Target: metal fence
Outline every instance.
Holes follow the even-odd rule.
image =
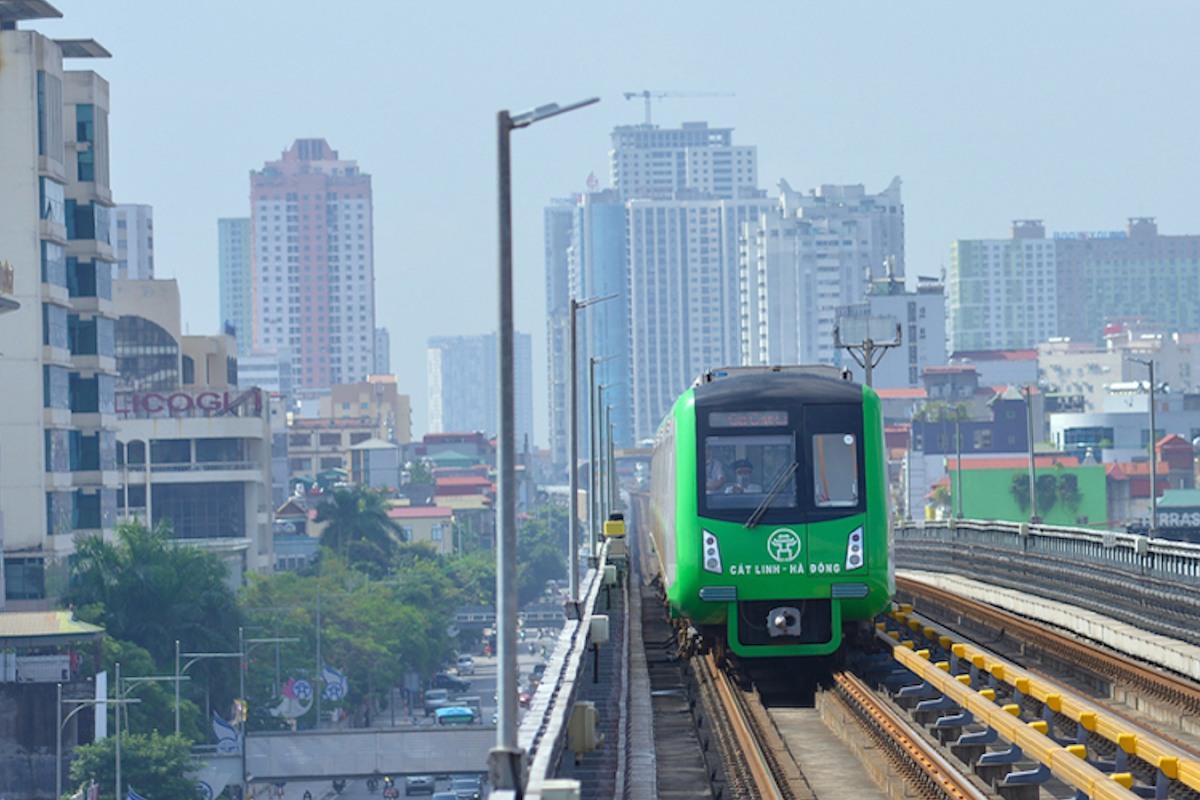
[[[1145,537],[1127,533],[982,520],[904,521],[895,526],[896,567],[954,573],[1086,608],[1156,632],[1200,645],[1200,634],[1194,621],[1200,616],[1200,544]]]

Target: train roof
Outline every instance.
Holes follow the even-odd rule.
[[[698,404],[722,404],[741,401],[764,406],[774,403],[794,404],[798,401],[805,403],[863,403],[863,385],[838,378],[801,371],[762,371],[735,374],[707,383],[700,383],[695,386],[695,397]]]

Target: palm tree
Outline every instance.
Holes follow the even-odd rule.
[[[335,490],[330,501],[324,501],[319,504],[315,521],[328,523],[321,535],[321,545],[341,555],[348,564],[370,562],[387,568],[396,551],[396,546],[401,540],[401,527],[387,515],[387,507],[382,494],[358,486],[354,490],[341,489]]]

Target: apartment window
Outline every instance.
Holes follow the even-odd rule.
[[[443,541],[443,524],[435,524],[431,526],[431,540],[437,542]]]
[[[76,142],[92,145],[77,153],[77,170],[78,180],[82,182],[90,182],[95,180],[95,149],[94,108],[93,104],[79,104],[75,106],[76,122]]]
[[[5,593],[6,600],[36,600],[45,598],[45,582],[44,561],[39,558],[5,558],[4,563]],[[44,73],[39,73],[39,77]]]
[[[413,542],[413,527],[410,525],[400,525],[400,538],[402,542]]]
[[[61,161],[64,145],[62,113],[62,82],[58,77],[39,70],[37,76],[38,149],[39,155],[44,156],[49,155],[56,161]]]
[[[339,433],[322,433],[319,437],[319,444],[322,446],[340,446],[342,443],[342,435]]]

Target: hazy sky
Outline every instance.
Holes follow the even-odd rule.
[[[599,95],[601,104],[537,124],[512,135],[517,328],[533,334],[537,443],[546,445],[545,321],[542,210],[549,199],[584,190],[590,172],[607,187],[609,134],[615,125],[641,123],[644,104],[621,93],[644,90],[732,92],[734,97],[662,100],[654,105],[654,121],[668,128],[693,119],[735,129],[734,142],[758,146],[760,187],[773,190],[780,177],[804,191],[823,183],[864,183],[868,192],[881,191],[896,174],[904,181],[908,275],[939,273],[955,238],[1004,237],[1013,218],[1044,218],[1049,231],[1121,229],[1129,216],[1156,216],[1162,233],[1200,233],[1200,47],[1200,4],[1193,2],[749,2],[416,2],[210,0],[204,3],[127,0],[52,0],[65,18],[25,24],[57,38],[94,37],[115,55],[111,60],[70,62],[74,68],[93,67],[112,84],[112,182],[116,201],[154,206],[157,275],[179,279],[185,323],[192,334],[218,331],[217,218],[249,215],[249,173],[302,137],[321,137],[374,178],[377,323],[391,330],[392,366],[414,406],[414,436],[426,431],[425,343],[428,336],[485,333],[496,328],[495,113]]]

